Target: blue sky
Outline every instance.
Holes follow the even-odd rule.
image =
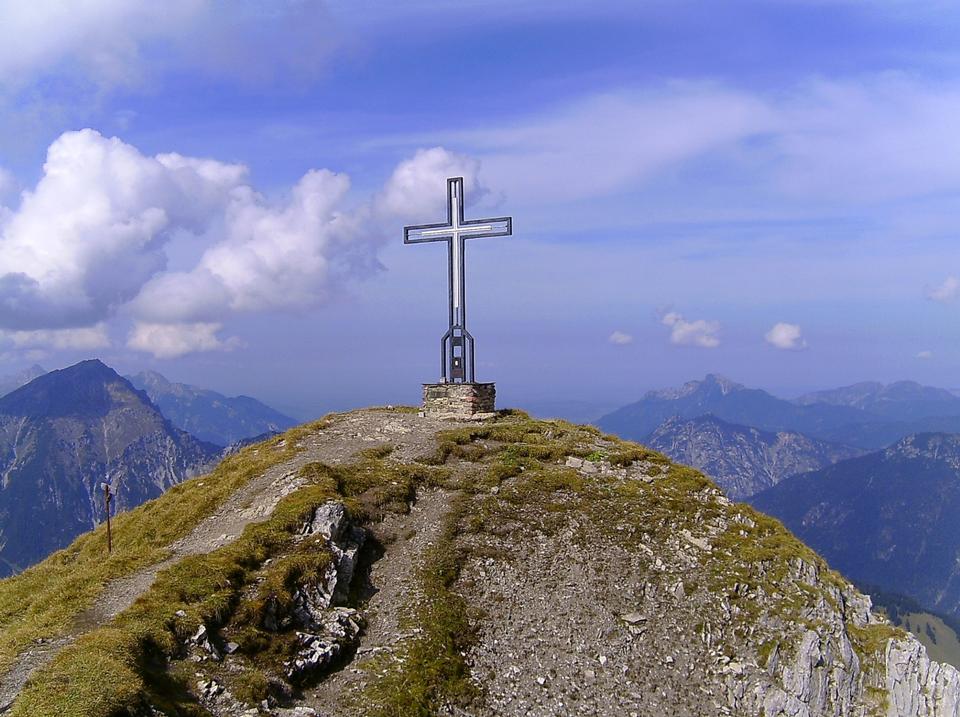
[[[153,368],[171,377],[228,392],[253,394],[305,418],[331,408],[417,400],[419,383],[436,379],[436,344],[445,320],[444,255],[440,246],[402,246],[401,226],[441,218],[444,175],[464,173],[470,214],[513,214],[515,237],[471,242],[468,272],[472,330],[478,341],[479,379],[497,381],[503,404],[528,405],[567,399],[614,405],[712,371],[786,394],[862,380],[910,378],[952,388],[960,358],[960,259],[957,198],[960,187],[960,12],[953,3],[789,0],[756,2],[248,2],[83,0],[0,5],[0,374],[37,361],[51,369],[96,354],[123,372]]]

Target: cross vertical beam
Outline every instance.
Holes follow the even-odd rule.
[[[472,220],[464,219],[464,194],[462,177],[447,178],[447,222],[404,227],[404,244],[446,241],[448,248],[448,329],[441,339],[441,382],[475,382],[475,342],[466,325],[465,255],[466,239],[512,235],[512,217],[506,217]]]

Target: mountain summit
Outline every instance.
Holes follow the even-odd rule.
[[[213,459],[218,450],[171,426],[145,396],[99,360],[88,360],[41,376],[0,399],[0,574],[15,572],[68,544],[76,535],[97,525],[105,518],[100,482],[110,482],[116,493],[115,510],[123,511],[158,495]]]
[[[732,504],[706,477],[639,445],[621,442],[594,429],[507,412],[481,423],[455,424],[401,409],[359,411],[330,417],[230,455],[210,476],[190,480],[118,520],[113,556],[105,561],[103,529],[81,536],[69,549],[0,585],[0,710],[11,702],[10,717],[45,715],[241,715],[312,716],[465,715],[480,717],[535,715],[706,715],[947,717],[958,714],[960,673],[930,660],[916,639],[890,625],[853,586],[777,522],[741,504]]]

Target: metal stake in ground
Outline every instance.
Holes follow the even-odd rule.
[[[447,222],[404,227],[404,244],[446,241],[448,246],[449,322],[448,330],[441,339],[441,381],[475,383],[475,356],[474,339],[466,328],[465,291],[465,240],[484,237],[507,236],[512,234],[512,217],[506,217],[472,220],[464,220],[463,177],[447,178]]]
[[[104,491],[104,500],[106,516],[107,526],[108,553],[112,553],[111,517],[111,512],[110,510],[113,499],[113,492],[108,482],[102,482],[101,485]]]

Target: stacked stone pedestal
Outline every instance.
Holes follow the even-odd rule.
[[[423,385],[423,409],[426,416],[454,420],[481,420],[493,417],[495,413],[495,383],[437,383]]]

